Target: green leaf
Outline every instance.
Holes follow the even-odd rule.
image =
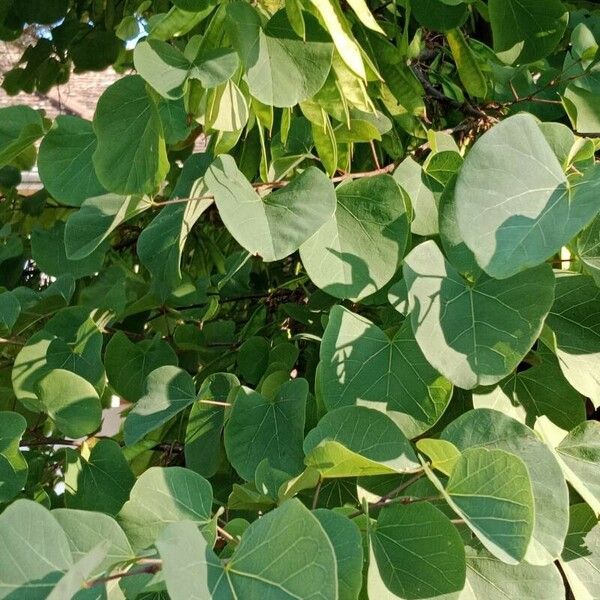
[[[451,442],[461,451],[474,447],[497,448],[515,454],[526,464],[533,489],[535,508],[533,537],[525,559],[531,564],[548,565],[560,555],[568,524],[568,490],[560,467],[552,453],[529,428],[515,420],[497,411],[482,408],[467,412],[445,428],[442,434],[443,439]]]
[[[600,514],[600,424],[596,421],[586,421],[574,428],[560,443],[556,449],[561,459],[575,475],[579,479],[583,482],[585,487],[595,499],[595,503],[590,503],[596,514]],[[587,494],[584,498],[586,502],[591,495]],[[567,476],[568,481],[572,479]],[[579,490],[582,486],[577,486]]]
[[[497,386],[487,390],[478,390],[473,396],[474,408],[484,407],[496,409],[532,427],[537,417],[545,415],[557,425],[567,430],[571,429],[586,419],[585,403],[583,397],[567,382],[562,374],[557,357],[542,345],[533,358],[534,364],[529,368],[515,372]]]
[[[241,131],[247,124],[249,117],[249,108],[248,103],[244,95],[238,86],[233,81],[229,81],[224,84],[213,89],[203,96],[203,101],[206,105],[205,108],[205,115],[199,120],[204,123],[206,129],[210,129],[221,132],[231,132],[234,144],[238,139]],[[230,145],[226,145],[226,149],[230,149]]]
[[[361,50],[353,34],[350,26],[338,3],[333,0],[322,0],[318,2],[315,0],[310,0],[314,7],[319,13],[322,20],[335,45],[337,51],[344,62],[354,74],[366,80],[366,71]]]
[[[464,546],[458,531],[446,516],[439,510],[429,503],[422,503],[403,506],[393,505],[382,509],[371,537],[372,551],[373,558],[369,567],[369,579],[380,578],[388,589],[399,598],[408,599],[428,598],[462,590],[465,583],[466,569]],[[370,597],[375,597],[372,592],[370,588]]]
[[[77,117],[65,115],[57,117],[52,129],[43,139],[39,149],[38,166],[41,180],[48,191],[57,201],[70,206],[80,206],[84,200],[105,194],[106,190],[99,181],[95,172],[92,158],[97,146],[97,140],[91,122]]]
[[[204,183],[194,190],[194,197],[188,202],[170,205],[162,209],[152,222],[143,230],[138,240],[137,250],[140,260],[153,276],[153,288],[157,296],[164,301],[169,295],[182,281],[181,260],[186,241],[194,225],[212,203],[212,199],[199,199],[206,193],[206,188]]]
[[[192,521],[203,528],[206,532],[210,532],[211,514],[213,495],[210,483],[201,476],[188,469],[177,467],[162,468],[158,467],[151,467],[140,476],[131,490],[130,498],[123,507],[118,516],[118,520],[134,549],[140,551],[152,545],[168,524],[181,521]]]
[[[53,369],[37,382],[37,393],[41,407],[55,423],[58,429],[68,437],[76,439],[92,433],[101,427],[102,409],[99,396],[92,384],[79,375],[63,369]]]
[[[438,470],[447,476],[451,475],[456,463],[460,457],[460,451],[450,442],[446,440],[434,439],[421,439],[416,442],[417,449],[427,455],[431,462],[431,467]]]
[[[191,64],[180,50],[169,43],[155,39],[150,38],[137,44],[134,51],[134,64],[137,71],[158,93],[166,98],[173,99],[182,97],[184,93],[184,84],[188,77]]]
[[[562,98],[565,109],[574,129],[581,134],[595,134],[600,133],[600,111],[597,101],[597,93],[582,88],[576,85],[570,84],[566,89]]]
[[[16,412],[0,411],[0,502],[5,503],[11,501],[23,488],[27,480],[28,472],[28,464],[20,450],[20,444],[22,436],[26,429],[27,425],[26,419]]]
[[[190,73],[190,78],[199,80],[202,85],[205,89],[209,89],[225,82],[234,76],[239,66],[239,61],[237,53],[233,50],[228,48],[216,48],[203,51],[192,62],[192,67]]]
[[[530,349],[540,333],[554,297],[554,278],[550,265],[544,265],[500,281],[482,275],[473,285],[466,281],[445,259],[435,242],[428,241],[419,245],[405,258],[403,272],[407,287],[411,322],[415,337],[424,355],[431,364],[456,385],[465,389],[494,384],[513,371]]]
[[[0,168],[13,162],[46,132],[46,123],[42,117],[42,113],[27,106],[8,106],[0,110]]]
[[[538,600],[565,600],[565,590],[561,575],[559,571],[554,564],[539,566],[530,565],[524,562],[517,565],[509,565],[497,559],[482,548],[473,548],[473,541],[466,547],[467,563],[467,579],[465,590],[466,598],[477,600],[505,600],[509,598],[534,598]]]
[[[210,0],[204,10],[196,12],[183,10],[174,5],[167,14],[158,14],[151,25],[149,32],[152,38],[163,40],[167,40],[173,37],[180,37],[191,31],[195,27],[211,13],[214,6]]]
[[[564,5],[560,0],[548,0],[542,4],[534,0],[489,0],[489,15],[493,33],[495,51],[502,60],[507,63],[530,63],[546,57],[552,52],[560,41],[567,25],[568,19],[568,14]]]
[[[441,245],[448,260],[456,269],[470,281],[476,281],[480,276],[482,271],[476,261],[473,253],[466,245],[459,229],[456,214],[456,202],[455,191],[456,179],[454,176],[447,184],[439,200],[439,232]]]
[[[144,395],[140,398],[126,418],[123,429],[125,442],[128,446],[135,444],[142,439],[145,435],[158,428],[186,408],[196,400],[195,384],[191,376],[185,371],[175,366],[166,365],[160,367],[149,374],[146,380],[146,390]]]
[[[11,331],[17,320],[21,311],[21,305],[16,296],[11,292],[0,293],[0,333],[6,333]]]
[[[28,500],[17,500],[6,508],[0,516],[0,598],[27,598],[33,600],[42,600],[47,597],[64,572],[70,568],[73,563],[66,535],[50,512],[35,502]]]
[[[474,97],[481,98],[485,98],[487,94],[487,83],[482,71],[468,43],[460,29],[452,29],[446,32],[446,38],[456,65],[460,80],[468,94]]]
[[[595,406],[600,406],[600,319],[600,291],[592,278],[580,275],[563,275],[557,277],[555,300],[547,319],[542,339],[557,355],[562,372],[569,383],[583,395],[590,398]]]
[[[428,29],[444,32],[454,29],[462,25],[465,21],[468,15],[468,7],[462,3],[451,5],[443,0],[420,0],[416,2],[411,2],[411,7],[415,17],[420,25]]]
[[[44,328],[32,335],[16,357],[12,372],[12,381],[16,398],[30,410],[39,412],[41,408],[37,394],[37,383],[53,369],[65,369],[81,376],[92,384],[100,394],[104,388],[105,374],[101,359],[103,337],[95,322],[90,319],[88,311],[81,307],[70,307],[60,311],[46,323]]]
[[[365,0],[348,0],[348,3],[362,24],[376,32],[386,35],[385,33],[379,25],[370,10]]]
[[[237,54],[233,50],[227,49],[212,49],[201,54],[192,60],[188,60],[185,54],[171,44],[155,39],[150,38],[137,44],[134,53],[134,63],[137,71],[159,94],[166,98],[175,99],[182,97],[186,91],[184,85],[188,79],[198,79],[206,90],[226,82],[233,76],[239,65]]]
[[[209,6],[210,2],[209,0],[174,0],[173,3],[175,6],[182,10],[192,12],[197,12],[205,10]]]
[[[457,150],[443,150],[430,154],[423,166],[424,172],[443,186],[447,186],[454,178],[460,169],[464,161],[464,159]],[[441,203],[441,195],[439,201]]]
[[[531,483],[526,465],[518,456],[499,449],[471,448],[464,451],[456,463],[445,489],[431,473],[432,479],[454,511],[458,514],[492,554],[507,564],[517,564],[524,559],[533,531],[534,501]]]
[[[380,289],[391,279],[397,270],[406,248],[409,235],[409,201],[407,196],[390,175],[383,175],[342,184],[336,189],[337,203],[334,215],[311,237],[300,247],[300,254],[305,268],[312,281],[327,293],[339,298],[351,298],[355,300],[368,296]]]
[[[296,598],[300,600],[308,600],[319,597],[338,598],[337,571],[333,547],[325,532],[317,520],[299,501],[293,499],[249,525],[232,556],[224,566],[192,524],[188,522],[170,525],[163,533],[157,544],[164,566],[167,589],[172,600],[187,600],[194,597],[222,599],[239,598]]]
[[[438,234],[438,200],[443,188],[439,183],[425,172],[420,165],[409,156],[395,170],[393,176],[400,186],[408,193],[414,214],[411,226],[412,233],[423,236]]]
[[[346,406],[332,411],[323,416],[316,427],[309,432],[304,442],[305,464],[319,471],[324,478],[366,476],[396,473],[403,473],[420,470],[420,465],[409,442],[397,425],[382,412],[360,406]]]
[[[106,194],[101,196],[85,200],[78,211],[73,213],[67,221],[64,231],[64,245],[68,261],[79,261],[93,254],[118,226],[150,208],[151,204],[148,198],[136,196],[121,196],[114,194]]]
[[[213,194],[223,222],[237,242],[251,253],[259,255],[267,262],[283,259],[295,251],[322,226],[334,214],[336,202],[332,183],[322,172],[311,166],[285,187],[262,198],[257,194],[236,165],[232,157],[224,155],[216,159],[206,173],[205,181]]]
[[[546,417],[541,417],[536,423],[536,431],[553,452],[567,480],[587,504],[591,507],[595,514],[600,515],[600,424],[595,421],[585,421],[568,433],[552,424]]]
[[[571,507],[569,529],[565,542],[565,546],[560,560],[560,564],[574,596],[575,600],[587,600],[595,597],[600,585],[600,527],[596,515],[587,504],[576,504]]]
[[[187,467],[206,477],[211,477],[217,472],[222,456],[222,445],[221,440],[225,419],[225,407],[222,403],[228,403],[240,383],[235,375],[227,373],[216,373],[210,375],[202,382],[198,395],[198,401],[192,407],[188,419],[185,437],[185,458]],[[221,404],[210,404],[212,402]]]
[[[219,560],[198,529],[197,524],[186,520],[168,524],[161,532],[155,543],[162,561],[162,569],[170,600],[187,600],[191,598],[234,598],[230,591],[228,595],[225,591],[217,592],[225,572]]]
[[[93,123],[98,142],[98,146],[93,157],[96,173],[102,185],[108,190],[118,194],[154,194],[165,177],[169,168],[161,121],[156,104],[147,92],[144,81],[139,75],[126,76],[110,86],[99,99]]]
[[[492,277],[507,278],[525,269],[538,265],[556,253],[593,219],[598,211],[596,199],[600,185],[600,168],[593,167],[569,183],[556,157],[532,115],[521,114],[509,118],[495,126],[477,141],[468,155],[456,181],[456,213],[459,229],[466,244],[473,252],[479,265]]]
[[[600,215],[598,215],[587,228],[582,231],[577,240],[577,251],[580,258],[590,275],[592,275],[597,283],[600,282]]]
[[[134,476],[118,443],[110,439],[105,439],[98,442],[91,450],[89,457],[78,470],[75,482],[66,486],[65,505],[70,508],[103,512],[113,515],[117,514],[127,499],[135,480]]]
[[[225,427],[224,443],[229,461],[238,474],[247,481],[254,480],[255,470],[264,458],[268,459],[271,467],[285,472],[293,476],[299,474],[303,466],[302,440],[303,440],[308,382],[303,379],[295,379],[282,384],[272,399],[265,398],[262,394],[244,387],[238,388],[229,418]]]
[[[118,331],[111,338],[107,345],[104,358],[108,380],[111,386],[116,393],[129,402],[136,402],[144,394],[146,378],[154,370],[167,365],[177,365],[177,356],[169,344],[159,337],[137,343],[131,342],[125,333]]]
[[[362,585],[363,550],[360,530],[354,521],[341,514],[325,509],[317,509],[312,512],[327,535],[333,547],[337,566],[339,600],[358,600]]]
[[[98,567],[92,573],[98,575],[117,564],[132,560],[136,556],[124,532],[113,518],[106,514],[98,512],[58,508],[54,510],[50,513],[54,516],[66,534],[71,552],[74,561],[78,561],[100,544],[105,542],[107,546],[106,556]]]
[[[285,9],[278,11],[267,24],[265,31],[261,27],[259,14],[249,5],[244,3],[232,3],[227,10],[234,42],[242,58],[246,72],[246,78],[250,94],[263,104],[278,107],[293,106],[314,96],[324,84],[331,67],[333,46],[322,28],[313,16],[305,12],[306,35],[304,40],[297,35],[288,20]]]
[[[452,391],[452,385],[430,366],[419,349],[408,322],[404,324],[392,339],[370,321],[337,305],[331,311],[320,349],[321,387],[324,403],[329,410],[343,406],[359,404],[383,409],[387,407],[388,415],[394,420],[409,439],[419,435],[433,426],[442,415],[448,404]]]
[[[262,337],[254,336],[247,339],[240,347],[238,351],[238,368],[241,376],[250,384],[255,385],[258,383],[268,367],[270,346],[268,340]]]
[[[76,279],[92,275],[101,270],[107,249],[107,244],[97,243],[90,253],[86,254],[83,258],[74,260],[68,257],[65,240],[66,226],[64,222],[58,220],[50,230],[35,229],[31,235],[31,244],[33,257],[37,265],[44,273],[56,277],[67,274],[71,275]]]
[[[90,578],[91,575],[106,558],[107,547],[107,543],[100,543],[72,565],[59,581],[47,597],[47,600],[61,600],[65,598],[74,598],[76,594],[86,588],[86,584]]]

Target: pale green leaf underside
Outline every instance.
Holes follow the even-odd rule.
[[[308,168],[285,187],[262,198],[257,194],[243,174],[239,171],[233,158],[227,155],[223,155],[216,159],[206,173],[205,180],[209,190],[213,194],[223,222],[237,242],[251,253],[261,256],[266,262],[279,260],[294,252],[324,224],[334,214],[336,202],[333,186],[325,174],[313,167]]]
[[[474,447],[497,448],[517,455],[527,467],[532,486],[535,504],[533,535],[525,558],[531,564],[546,565],[555,560],[560,554],[568,525],[568,510],[569,498],[567,486],[559,465],[552,453],[531,429],[512,418],[495,410],[481,408],[467,412],[445,428],[442,434],[443,439],[451,442],[461,451]]]
[[[520,114],[509,118],[496,126],[479,139],[470,151],[456,181],[456,211],[458,226],[466,245],[472,250],[480,266],[492,277],[507,278],[523,270],[538,265],[557,252],[594,218],[598,211],[597,195],[600,188],[600,168],[592,167],[582,176],[569,183],[558,160],[532,115]]]
[[[130,499],[126,502],[118,516],[118,521],[125,532],[133,548],[137,551],[147,548],[153,543],[168,524],[181,521],[191,521],[210,532],[210,526],[213,496],[211,485],[201,476],[188,469],[177,467],[164,468],[152,467],[144,472],[137,480],[131,491]]]

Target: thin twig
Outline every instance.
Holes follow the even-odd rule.
[[[479,108],[472,105],[467,102],[462,103],[450,98],[436,88],[429,80],[418,65],[414,64],[410,67],[417,78],[418,78],[428,95],[439,102],[460,110],[469,115],[477,118],[496,123],[498,119],[486,113]]]
[[[108,582],[117,579],[144,574],[155,574],[161,569],[162,561],[158,560],[153,560],[152,562],[148,561],[148,563],[138,568],[128,570],[114,573],[110,575],[96,578],[85,582],[83,586],[85,588],[91,588],[106,584]]]
[[[409,479],[383,496],[377,501],[369,504],[371,507],[376,508],[384,506],[389,503],[397,496],[418,480],[424,475],[424,471],[421,471]],[[349,515],[349,518],[355,518],[363,513],[362,509]],[[406,503],[410,503],[416,501],[409,498],[406,499],[402,498],[402,500],[406,500]]]
[[[331,178],[332,182],[336,183],[352,179],[366,178],[384,174],[390,173],[396,168],[397,164],[393,163],[383,167],[379,167],[375,170],[363,172],[347,173]],[[200,196],[179,198],[155,202],[153,202],[153,206],[159,207],[172,204],[186,203],[191,201],[214,200],[214,194],[207,194]],[[281,180],[277,181],[251,183],[252,187],[259,191],[278,188],[282,188],[288,185],[293,180]]]
[[[378,170],[382,169],[381,168],[375,145],[373,140],[370,140],[370,145],[374,162],[375,165]]]

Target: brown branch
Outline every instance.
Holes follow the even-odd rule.
[[[399,495],[424,475],[424,471],[420,471],[408,480],[404,482],[399,486],[383,496],[376,502],[369,503],[370,507],[375,508],[379,508],[391,503],[399,502],[404,504],[408,504],[420,501],[426,501],[432,498],[424,498],[414,499],[410,497],[400,498],[397,496]],[[363,510],[361,509],[349,515],[349,518],[354,518],[363,514]]]
[[[65,446],[80,447],[84,440],[76,440],[54,437],[36,437],[35,439],[27,440],[23,439],[20,443],[20,448],[47,446]],[[171,442],[161,442],[148,449],[150,451],[160,451],[164,452],[169,451],[182,452],[184,449],[184,443],[177,441]],[[94,438],[99,440],[108,439],[114,439],[106,436],[98,436],[90,435],[85,440]],[[122,447],[125,442],[119,442]]]
[[[349,179],[355,179],[366,178],[393,172],[397,166],[395,162],[384,167],[380,167],[371,171],[351,173],[347,173],[331,178],[331,181],[335,183],[345,181]],[[160,207],[172,204],[184,203],[192,201],[213,200],[215,196],[212,194],[201,195],[203,196],[179,198],[161,201],[153,202],[153,206]],[[252,187],[258,191],[262,191],[270,189],[282,188],[288,185],[293,180],[279,180],[277,181],[251,183]]]
[[[470,116],[489,121],[497,122],[498,119],[488,114],[481,109],[467,102],[461,103],[445,95],[432,84],[418,65],[414,64],[410,67],[418,79],[429,96],[440,103],[445,104],[461,111]]]

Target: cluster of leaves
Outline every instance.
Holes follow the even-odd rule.
[[[600,150],[600,12],[592,2],[548,0],[265,0],[0,0],[0,38],[17,40],[27,24],[39,24],[39,37],[4,79],[4,90],[42,93],[77,72],[113,67],[126,74],[101,95],[93,121],[62,115],[53,122],[29,106],[0,109],[0,599],[254,599],[553,600],[597,598],[600,588],[600,425],[593,415],[600,405]],[[37,164],[44,188],[30,197],[18,193],[22,173]],[[106,436],[101,423],[116,399],[124,411],[118,434]]]

